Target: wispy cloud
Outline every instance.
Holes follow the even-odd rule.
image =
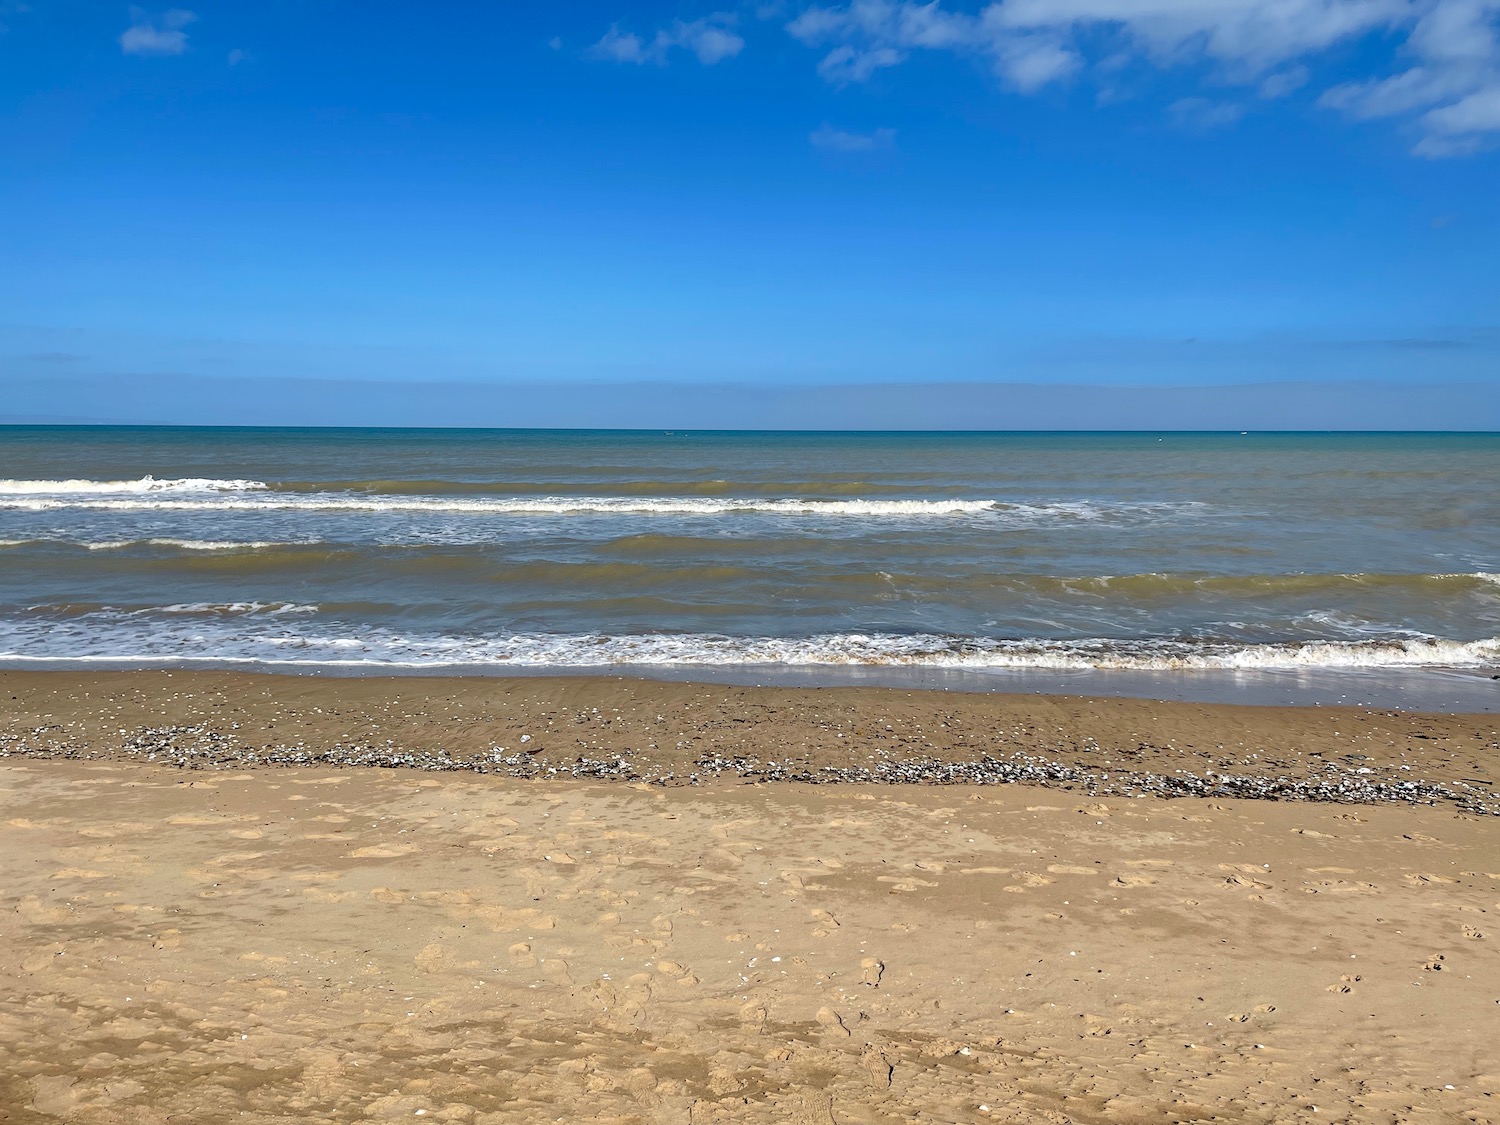
[[[1241,104],[1217,102],[1201,97],[1187,97],[1172,103],[1168,108],[1168,112],[1176,126],[1190,131],[1203,132],[1227,126],[1239,120],[1246,112]]]
[[[1496,26],[1500,19],[1500,0],[1437,0],[1426,7],[1413,26],[1404,48],[1413,65],[1387,78],[1342,84],[1324,93],[1322,103],[1358,119],[1399,118],[1417,114],[1416,123],[1422,135],[1413,150],[1422,156],[1449,156],[1471,152],[1500,138],[1500,39]]]
[[[1405,116],[1419,132],[1414,151],[1426,155],[1452,155],[1500,140],[1500,0],[995,0],[972,11],[949,10],[941,0],[852,0],[843,4],[806,6],[785,27],[796,40],[823,51],[818,72],[836,86],[860,83],[922,51],[950,52],[985,62],[1010,88],[1030,94],[1092,70],[1109,75],[1132,61],[1156,67],[1205,67],[1215,86],[1249,86],[1262,98],[1282,98],[1310,82],[1309,63],[1322,53],[1372,34],[1397,35],[1408,68],[1395,74],[1338,86],[1323,93],[1321,103],[1358,119]],[[1227,103],[1188,98],[1168,109],[1174,117],[1221,125],[1240,114]]]
[[[864,153],[894,148],[895,131],[888,128],[877,129],[869,133],[848,132],[825,123],[809,135],[809,141],[816,148],[835,153]]]
[[[593,57],[625,63],[646,64],[663,64],[674,49],[684,49],[695,55],[702,64],[711,65],[739,54],[745,44],[743,38],[731,29],[736,19],[732,13],[717,13],[691,22],[679,19],[660,29],[650,39],[613,25],[589,51]]]
[[[121,49],[124,54],[165,56],[182,54],[188,46],[185,28],[198,18],[193,12],[182,9],[171,9],[154,18],[140,8],[131,9],[131,26],[118,37]]]

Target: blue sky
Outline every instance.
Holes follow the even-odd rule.
[[[194,3],[175,9],[47,0],[0,0],[0,379],[56,387],[60,399],[133,378],[526,382],[559,386],[629,381],[803,385],[881,382],[1208,384],[1295,380],[1500,383],[1500,0],[998,0],[992,3],[506,4]]]

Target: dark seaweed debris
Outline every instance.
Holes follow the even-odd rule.
[[[123,734],[119,750],[99,751],[57,742],[58,728],[39,728],[27,735],[0,735],[0,758],[14,756],[74,760],[104,760],[121,757],[194,770],[260,766],[407,769],[471,773],[527,779],[566,778],[629,781],[663,785],[692,785],[727,777],[754,782],[793,782],[809,784],[970,785],[1019,784],[1081,791],[1092,796],[1180,798],[1197,797],[1359,804],[1456,804],[1463,812],[1500,816],[1500,796],[1477,785],[1378,780],[1366,775],[1372,771],[1324,763],[1314,779],[1229,774],[1218,771],[1161,773],[1122,770],[1096,771],[1021,752],[1002,757],[984,755],[969,761],[946,761],[929,757],[880,757],[868,766],[816,766],[797,762],[703,755],[685,772],[638,765],[620,754],[604,758],[581,757],[558,765],[532,752],[496,747],[484,754],[456,758],[443,750],[402,751],[393,744],[354,744],[314,750],[299,744],[259,748],[247,747],[233,735],[196,725],[151,727]]]

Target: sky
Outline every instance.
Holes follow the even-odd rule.
[[[453,422],[471,420],[455,385],[522,386],[553,415],[606,387],[622,424],[680,424],[673,401],[681,387],[777,391],[838,387],[953,385],[1187,387],[1301,383],[1400,387],[1412,405],[1442,386],[1456,425],[1500,392],[1500,0],[982,0],[978,2],[433,4],[283,0],[162,8],[62,0],[0,0],[0,418],[125,418],[134,389],[164,421],[189,398],[198,418],[237,421],[248,387],[276,395],[283,420],[327,415],[329,388],[381,384],[389,402],[453,401]],[[496,406],[486,421],[531,423]]]

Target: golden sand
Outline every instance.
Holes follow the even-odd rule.
[[[12,756],[0,763],[0,1121],[73,1123],[450,1121],[511,1122],[1483,1122],[1500,1120],[1500,819],[1435,807],[1112,797],[1026,786],[764,785],[726,778],[695,786],[299,767],[186,771],[119,755],[139,722],[257,722],[304,739],[377,729],[416,743],[465,731],[478,747],[528,725],[564,761],[563,736],[638,745],[648,729],[760,754],[814,754],[880,722],[937,754],[969,755],[998,728],[1033,722],[1060,754],[1123,754],[1132,739],[1154,765],[1227,756],[1218,744],[1269,747],[1282,769],[1316,773],[1319,759],[1354,753],[1373,770],[1478,778],[1490,720],[903,693],[785,693],[596,681],[388,682],[156,677],[4,677],[5,734],[51,725],[109,756],[85,762]]]

